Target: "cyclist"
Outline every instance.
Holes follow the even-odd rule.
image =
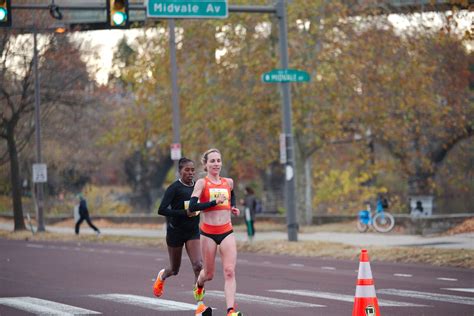
[[[376,212],[386,211],[388,208],[388,200],[380,195],[378,195],[376,203]]]

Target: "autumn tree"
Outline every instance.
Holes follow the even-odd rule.
[[[399,36],[394,33],[393,29],[383,29],[373,28],[361,34],[361,41],[352,43],[345,52],[352,56],[359,69],[354,74],[359,82],[359,93],[354,95],[353,107],[357,107],[357,119],[362,129],[370,129],[375,142],[385,147],[400,163],[408,184],[408,195],[430,195],[434,193],[434,178],[439,167],[456,144],[473,134],[474,106],[470,98],[468,54],[461,40],[453,34],[424,32]]]
[[[220,22],[206,23],[206,29],[193,27],[191,23],[182,24],[185,34],[181,58],[193,68],[183,66],[183,76],[187,77],[190,71],[194,74],[194,78],[186,82],[186,106],[192,111],[184,110],[190,114],[188,124],[193,127],[187,137],[192,140],[189,144],[195,153],[200,153],[210,146],[217,147],[222,151],[227,173],[244,181],[263,182],[265,208],[270,211],[276,211],[282,200],[282,169],[278,162],[278,143],[281,126],[281,104],[278,90],[270,85],[266,85],[261,82],[261,74],[272,69],[277,55],[276,31],[271,25],[271,17],[266,15],[231,15],[224,23]],[[203,124],[212,117],[212,124]],[[195,56],[189,62],[191,53]]]
[[[437,138],[442,135],[436,128],[448,129],[466,137],[469,128],[456,129],[463,123],[463,115],[450,116],[450,127],[443,126],[445,117],[438,113],[437,83],[447,80],[458,86],[451,95],[452,104],[446,112],[457,111],[465,98],[463,83],[448,78],[463,78],[464,70],[449,73],[436,66],[435,59],[451,58],[442,48],[446,44],[425,33],[399,35],[384,16],[355,16],[342,2],[330,1],[309,2],[294,0],[288,8],[290,67],[310,72],[313,82],[302,84],[292,84],[293,122],[298,173],[298,203],[305,201],[300,218],[309,223],[312,216],[311,204],[314,200],[303,188],[321,188],[312,182],[316,175],[330,179],[340,177],[351,184],[344,187],[354,189],[374,180],[386,165],[372,163],[373,158],[368,157],[366,145],[384,145],[397,159],[400,151],[407,155],[402,161],[406,172],[413,169],[415,150],[407,150],[412,146],[417,125],[412,118],[420,117],[419,131],[428,133],[422,145],[438,147]],[[278,135],[281,130],[281,102],[277,85],[263,84],[260,78],[263,73],[279,67],[278,32],[276,20],[270,15],[231,14],[225,21],[206,20],[198,21],[180,20],[177,24],[178,56],[178,80],[180,88],[181,135],[185,155],[198,160],[200,153],[210,146],[219,147],[224,154],[226,172],[246,178],[265,177],[268,173],[282,174],[278,159]],[[164,26],[146,33],[135,42],[133,61],[123,69],[122,75],[133,98],[130,108],[123,111],[115,138],[136,149],[141,148],[147,139],[152,139],[165,154],[171,141],[171,107],[168,42],[167,30]],[[350,169],[339,172],[323,169],[330,164],[318,164],[313,169],[315,154],[346,143],[353,152],[352,163],[341,163],[340,169],[350,165]],[[466,58],[465,51],[455,49],[460,59]],[[281,198],[282,193],[275,190],[272,196],[274,200]],[[451,48],[462,47],[453,39]],[[284,179],[268,178],[272,184]],[[400,150],[392,151],[389,144],[398,146]],[[381,188],[375,187],[374,191],[366,190],[367,195]],[[464,107],[461,112],[469,116]],[[238,4],[249,4],[245,0]]]
[[[147,212],[151,211],[156,198],[162,193],[162,186],[173,163],[170,158],[169,147],[171,139],[171,93],[169,89],[169,76],[168,39],[166,29],[161,26],[144,30],[133,43],[129,44],[126,39],[121,39],[114,55],[114,79],[109,82],[109,86],[113,89],[109,101],[112,111],[111,115],[116,123],[111,128],[102,138],[102,144],[110,148],[120,148],[126,157],[123,162],[127,180],[134,192],[133,202],[138,208]]]
[[[34,90],[33,34],[20,34],[8,29],[2,29],[0,33],[0,49],[1,55],[0,88],[1,93],[0,100],[1,111],[0,124],[0,137],[6,142],[2,142],[2,163],[10,163],[10,171],[15,230],[25,229],[21,196],[21,171],[19,167],[19,154],[29,142],[35,130],[33,116],[35,103]],[[41,110],[41,120],[46,123],[48,118],[58,107],[67,106],[80,106],[87,102],[87,89],[89,85],[89,76],[85,64],[81,59],[81,53],[70,41],[67,36],[47,33],[38,34],[39,67]]]
[[[377,184],[372,180],[389,165],[374,160],[373,149],[375,144],[385,146],[393,156],[400,160],[410,187],[410,194],[430,193],[425,182],[432,182],[436,170],[452,147],[460,141],[471,135],[472,123],[472,105],[469,101],[467,79],[467,56],[460,36],[439,34],[422,27],[416,32],[407,31],[399,35],[386,16],[357,16],[344,5],[332,2],[321,1],[316,4],[299,2],[294,6],[289,6],[290,58],[294,68],[301,68],[311,72],[313,80],[310,84],[293,85],[294,131],[297,157],[299,201],[303,200],[303,187],[306,191],[304,207],[300,207],[300,219],[307,223],[311,221],[311,180],[315,174],[321,175],[321,170],[310,170],[314,152],[330,145],[345,143],[355,149],[351,165],[354,171],[345,170],[341,175],[340,182],[352,181],[360,186],[365,183]],[[449,92],[451,102],[444,104],[444,112],[448,115],[444,118],[438,108],[440,100],[447,100],[446,96],[439,97],[443,89],[445,94]],[[377,185],[367,194],[387,190],[383,186]],[[335,179],[335,173],[326,170],[328,177]],[[414,115],[423,124],[414,123],[411,119]],[[414,129],[418,131],[418,135],[406,136]],[[420,145],[425,149],[412,149]],[[389,110],[397,107],[395,113]],[[403,102],[413,104],[403,106]],[[393,141],[387,143],[387,137]],[[448,129],[451,134],[447,137]]]
[[[341,63],[339,52],[343,49],[344,44],[352,39],[355,33],[354,24],[349,20],[348,8],[344,3],[337,1],[320,1],[313,3],[299,1],[293,6],[289,6],[289,46],[291,67],[307,71],[311,76],[311,82],[292,84],[293,100],[294,130],[298,191],[299,219],[303,224],[311,224],[313,215],[313,172],[319,172],[319,164],[315,164],[316,170],[313,166],[314,154],[320,150],[325,150],[330,144],[353,142],[353,132],[349,124],[351,118],[344,109],[348,98],[352,91],[347,74],[350,70],[347,64]]]

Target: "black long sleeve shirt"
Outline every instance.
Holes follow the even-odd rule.
[[[186,186],[178,180],[170,185],[166,190],[158,210],[158,214],[166,216],[168,228],[177,228],[185,230],[189,230],[196,229],[199,224],[199,216],[188,217],[186,211],[185,203],[189,205],[189,201],[195,186]]]

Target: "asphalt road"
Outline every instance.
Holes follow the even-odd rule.
[[[183,262],[180,275],[167,279],[164,296],[159,299],[153,297],[151,287],[158,270],[169,262],[165,250],[117,245],[16,241],[0,239],[0,315],[29,315],[33,314],[68,315],[100,314],[107,315],[194,315],[195,304],[192,297],[193,276],[187,256],[183,255]],[[331,260],[327,259],[239,253],[237,269],[238,295],[238,308],[246,315],[258,316],[273,315],[350,315],[352,310],[359,261]],[[474,315],[474,275],[473,270],[375,262],[371,266],[382,315],[470,315]],[[206,304],[214,308],[214,315],[225,315],[222,272],[219,268],[213,281],[207,284]]]

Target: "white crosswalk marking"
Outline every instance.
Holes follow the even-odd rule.
[[[102,314],[98,312],[64,304],[59,303],[41,299],[30,297],[11,297],[9,298],[0,298],[0,305],[4,305],[31,313],[37,315],[79,315]]]
[[[187,311],[196,309],[196,305],[174,301],[141,296],[134,295],[120,294],[104,294],[100,295],[88,295],[91,297],[97,298],[109,301],[137,306],[158,311]]]
[[[37,298],[29,297],[8,297],[6,298],[0,298],[0,304],[36,315],[84,315],[101,314],[100,312]],[[100,294],[98,295],[86,295],[89,297],[109,301],[115,303],[131,305],[162,312],[185,311],[194,311],[197,305],[182,302],[135,295],[121,294]],[[426,300],[468,305],[474,305],[474,298],[470,297],[396,289],[378,289],[377,294],[398,296]],[[309,308],[322,307],[327,307],[323,305],[292,300],[238,293],[235,298],[247,303],[265,305],[274,307],[285,308],[305,307]],[[354,303],[354,295],[349,295],[319,291],[275,289],[268,292],[309,297]],[[431,306],[412,303],[381,299],[379,297],[378,302],[380,306],[403,307],[426,307]],[[205,296],[223,299],[225,296],[223,291],[207,291]],[[441,288],[445,290],[474,293],[474,288]]]
[[[44,247],[43,245],[35,244],[27,244],[26,246],[30,248],[44,248]]]
[[[455,278],[437,277],[439,278],[435,278],[438,280],[445,281],[450,281],[454,282],[459,280]]]
[[[292,301],[288,300],[274,298],[254,295],[250,295],[238,293],[237,292],[236,297],[239,300],[245,301],[246,303],[250,303],[267,305],[271,305],[277,307],[289,308],[290,307],[327,307],[324,305],[315,304],[309,303]],[[220,291],[206,291],[206,297],[212,296],[210,297],[224,298],[224,292]]]
[[[397,273],[393,274],[394,276],[401,277],[405,277],[409,278],[413,276],[412,274],[404,274],[400,273]]]
[[[378,293],[385,294],[414,298],[429,300],[446,302],[453,303],[469,305],[474,305],[474,298],[470,297],[457,296],[451,295],[433,293],[413,291],[409,290],[387,289],[383,289],[378,291]]]
[[[349,302],[354,303],[354,295],[347,295],[335,293],[324,292],[304,290],[269,290],[270,292],[274,292],[288,294],[298,295],[303,296],[320,298],[334,300]],[[412,303],[402,302],[378,299],[379,306],[385,306],[408,307],[423,307],[427,305],[416,304]]]
[[[441,288],[444,290],[456,291],[461,292],[474,293],[474,288]]]

